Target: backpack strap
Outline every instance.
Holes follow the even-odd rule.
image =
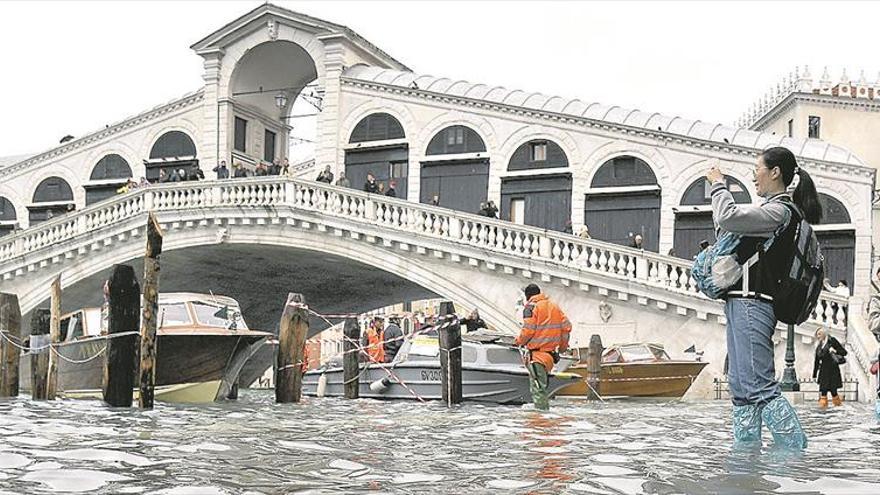
[[[803,217],[800,211],[788,194],[784,192],[769,201],[778,202],[786,206],[792,214],[786,223],[778,227],[743,265],[742,290],[742,295],[746,297],[753,297],[759,294],[750,290],[749,280],[750,278],[750,269],[759,261],[762,254],[770,249],[777,237],[781,235],[790,224],[794,215],[798,215],[798,221]]]

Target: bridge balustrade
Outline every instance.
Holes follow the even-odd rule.
[[[10,262],[56,244],[89,234],[151,211],[163,212],[234,207],[284,207],[324,214],[374,225],[382,229],[428,237],[504,255],[551,263],[568,269],[592,273],[697,297],[704,297],[697,290],[689,261],[592,239],[588,239],[442,208],[302,179],[272,176],[256,178],[162,184],[132,191],[4,237],[0,242],[0,263]],[[848,299],[828,292],[823,292],[810,322],[845,331]]]

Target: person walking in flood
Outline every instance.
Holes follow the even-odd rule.
[[[558,358],[558,353],[568,349],[571,324],[563,311],[544,294],[536,284],[530,284],[523,289],[527,301],[523,309],[523,322],[521,331],[514,344],[529,351],[528,366],[530,378],[530,390],[535,408],[541,410],[549,410],[549,399],[548,394],[549,374]]]
[[[828,407],[827,393],[831,393],[833,406],[842,406],[842,400],[836,391],[843,387],[842,379],[839,367],[843,358],[848,354],[846,350],[835,337],[827,334],[825,329],[819,328],[816,332],[817,344],[814,361],[813,378],[819,385],[819,407],[823,409]]]
[[[729,359],[728,381],[733,405],[733,433],[735,444],[760,443],[762,423],[770,430],[777,445],[797,450],[806,448],[807,440],[795,410],[783,396],[775,374],[773,337],[777,323],[772,301],[780,282],[787,274],[778,272],[789,266],[795,250],[793,245],[775,242],[755,260],[755,256],[770,237],[785,238],[801,222],[791,221],[794,211],[812,225],[821,220],[822,210],[813,181],[806,171],[799,168],[793,152],[783,147],[772,147],[759,154],[752,178],[758,195],[765,199],[761,205],[737,204],[728,188],[724,175],[716,164],[705,175],[711,186],[713,220],[718,229],[743,235],[736,255],[740,263],[749,260],[743,268],[744,276],[730,287],[725,297],[725,313],[727,321],[727,348]],[[796,176],[800,179],[792,195],[786,192]]]

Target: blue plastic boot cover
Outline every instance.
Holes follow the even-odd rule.
[[[762,416],[763,421],[771,432],[773,436],[776,445],[792,450],[800,450],[806,448],[807,444],[807,439],[804,433],[800,422],[794,409],[784,397],[780,396],[770,401],[763,407]]]
[[[878,421],[880,421],[880,399],[877,399],[875,402],[875,407],[874,412],[875,410],[875,415]]]
[[[735,443],[742,443],[746,442],[751,443],[756,442],[760,442],[762,421],[760,408],[756,405],[745,405],[741,406],[733,406],[733,434]]]

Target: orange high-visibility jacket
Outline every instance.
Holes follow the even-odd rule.
[[[381,363],[385,363],[384,334],[384,330],[378,331],[373,327],[371,326],[367,328],[367,333],[368,343],[367,352],[369,355],[372,362]]]
[[[523,310],[523,325],[520,334],[515,341],[515,345],[523,346],[532,351],[532,362],[540,362],[549,372],[553,366],[553,358],[549,353],[553,351],[566,351],[568,347],[571,325],[563,311],[545,295],[541,293],[531,297]]]

